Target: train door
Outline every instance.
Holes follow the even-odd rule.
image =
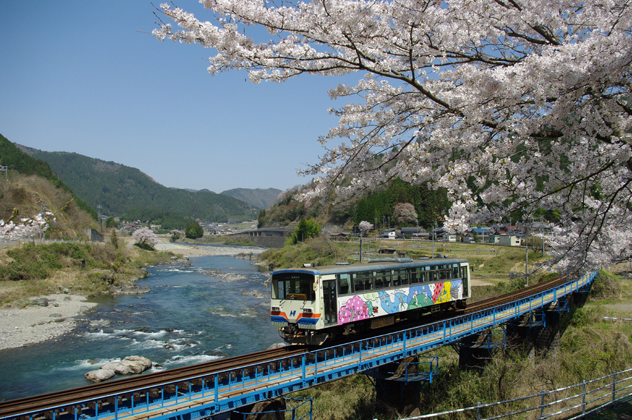
[[[323,284],[324,313],[325,317],[325,325],[333,325],[337,324],[337,307],[336,284],[336,280],[327,280],[322,282]]]

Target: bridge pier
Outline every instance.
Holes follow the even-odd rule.
[[[230,420],[285,420],[285,413],[287,409],[285,398],[281,397],[276,399],[262,401],[242,407],[237,411],[230,412]]]
[[[477,334],[474,334],[464,338],[456,345],[459,355],[459,366],[461,370],[474,369],[482,369],[493,357],[497,350],[506,346],[505,332],[498,330],[487,329]]]
[[[415,405],[419,400],[419,396],[422,382],[431,383],[433,376],[438,373],[438,356],[433,356],[429,357],[425,356],[416,355],[407,357],[397,362],[388,363],[364,373],[375,379],[376,395],[376,400],[392,407],[393,406],[405,411]]]

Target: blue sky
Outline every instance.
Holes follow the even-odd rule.
[[[73,152],[138,168],[166,187],[208,189],[217,193],[232,188],[278,188],[283,190],[310,180],[296,175],[296,168],[315,162],[324,151],[316,139],[338,122],[326,110],[340,104],[330,100],[327,91],[338,83],[337,79],[315,76],[303,76],[281,84],[271,83],[251,84],[243,71],[210,76],[206,70],[208,57],[214,52],[199,46],[157,41],[150,32],[156,27],[153,3],[143,0],[111,0],[106,2],[87,0],[44,1],[0,0],[0,133],[13,142],[42,150]],[[195,0],[176,0],[176,5],[205,20],[211,20],[210,12]],[[354,84],[362,75],[354,74],[343,79]]]

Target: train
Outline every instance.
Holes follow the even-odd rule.
[[[409,258],[379,259],[367,263],[345,264],[316,267],[304,266],[300,268],[275,270],[270,277],[271,297],[270,312],[272,324],[278,327],[281,338],[290,344],[320,345],[345,336],[350,337],[370,330],[374,330],[408,320],[415,320],[426,314],[465,309],[471,290],[469,264],[467,260],[443,257],[414,260]]]

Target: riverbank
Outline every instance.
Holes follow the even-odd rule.
[[[170,252],[176,255],[188,258],[206,256],[216,256],[220,255],[235,256],[242,254],[248,254],[259,255],[267,249],[256,247],[246,247],[242,246],[238,247],[227,246],[195,245],[191,245],[180,243],[169,242],[166,238],[160,237],[158,242],[154,248],[159,251]]]
[[[43,342],[68,333],[72,331],[81,315],[95,307],[96,303],[86,301],[87,297],[102,294],[112,293],[122,287],[131,289],[139,276],[130,273],[128,278],[121,273],[113,273],[108,270],[94,270],[90,273],[76,266],[54,272],[48,279],[39,280],[6,281],[0,282],[0,297],[16,296],[0,310],[0,350],[20,347]],[[155,249],[180,258],[190,258],[208,256],[250,254],[257,255],[265,250],[261,248],[205,246],[179,244],[170,242],[165,238],[161,238]],[[133,260],[140,261],[138,249],[133,245],[133,241],[127,238],[120,238],[125,242],[128,256]],[[80,287],[83,277],[87,277],[88,282],[106,283],[112,281],[111,287]],[[168,257],[161,259],[161,263],[168,262]],[[57,289],[60,293],[46,294]],[[142,252],[147,256],[153,253]]]
[[[98,304],[87,302],[85,296],[61,294],[53,294],[29,300],[31,304],[20,308],[0,309],[0,350],[25,346],[46,341],[68,333],[75,327],[78,317]]]

